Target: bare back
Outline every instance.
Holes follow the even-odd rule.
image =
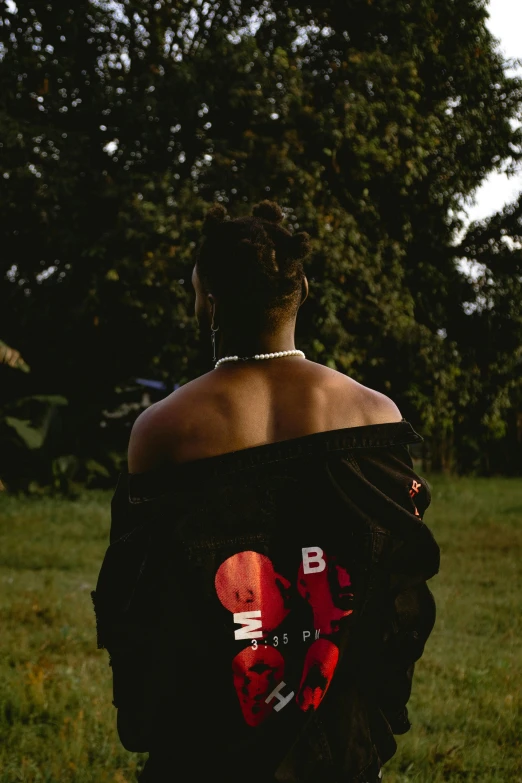
[[[155,417],[161,420],[162,450],[168,462],[179,463],[328,430],[401,420],[401,415],[394,403],[386,396],[368,388],[341,373],[314,362],[291,357],[252,365],[231,365],[213,370],[183,386],[156,405]]]

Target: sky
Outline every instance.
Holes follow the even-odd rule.
[[[490,31],[499,41],[501,51],[508,58],[522,58],[522,0],[490,0],[488,7],[490,18],[487,24]],[[466,208],[469,221],[483,219],[495,213],[508,203],[514,200],[522,190],[522,167],[519,173],[509,178],[505,174],[493,173],[485,180],[475,195],[476,202],[474,206]]]

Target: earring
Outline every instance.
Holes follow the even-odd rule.
[[[219,329],[219,325],[218,327],[214,329],[213,325],[213,321],[212,319],[211,330],[211,336],[213,348],[213,360],[215,363],[216,359],[216,355],[215,336],[215,331],[216,333]]]

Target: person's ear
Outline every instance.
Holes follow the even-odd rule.
[[[207,293],[207,299],[208,303],[209,313],[211,324],[214,319],[216,314],[216,301],[213,295],[209,293],[208,295]]]
[[[300,304],[300,306],[303,304],[307,297],[309,292],[309,286],[308,281],[306,275],[303,276],[302,285],[302,296]]]

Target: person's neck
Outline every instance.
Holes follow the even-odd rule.
[[[219,359],[228,356],[236,355],[240,357],[252,357],[258,354],[264,354],[295,349],[295,326],[290,324],[272,333],[262,333],[255,335],[244,335],[237,332],[228,334],[224,331],[216,345],[216,358]]]

